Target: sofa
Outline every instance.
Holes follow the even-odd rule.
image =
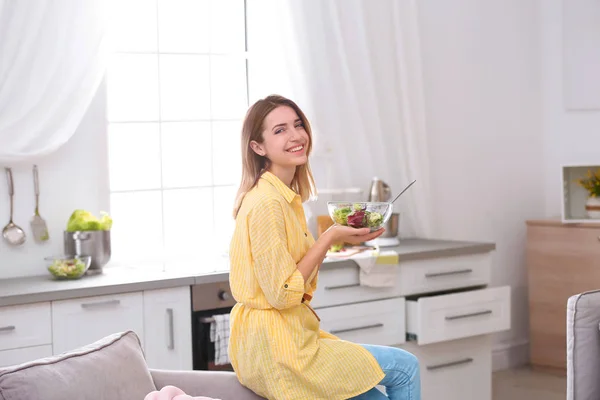
[[[87,346],[66,353],[5,368],[0,370],[0,400],[64,400],[68,399],[87,400],[143,400],[147,394],[168,385],[176,386],[193,396],[204,396],[208,399],[233,400],[257,400],[262,399],[241,385],[234,373],[217,371],[171,371],[148,369],[138,336],[132,331],[113,334]]]
[[[578,294],[570,297],[567,304],[567,400],[600,400],[600,290],[596,290]]]

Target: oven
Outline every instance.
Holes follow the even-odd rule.
[[[193,370],[217,370],[234,371],[230,363],[222,364],[215,361],[215,344],[211,340],[211,326],[215,321],[215,315],[228,315],[235,304],[228,282],[198,284],[192,286],[192,336]],[[223,343],[221,343],[221,352],[223,349]]]

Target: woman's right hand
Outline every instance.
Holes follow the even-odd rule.
[[[371,233],[370,228],[355,228],[336,224],[330,227],[325,233],[329,235],[330,241],[331,244],[340,242],[349,243],[355,245],[361,244],[361,243],[373,240],[381,235],[385,231],[384,227]]]

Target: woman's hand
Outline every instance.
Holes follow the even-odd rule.
[[[355,245],[372,240],[380,236],[386,230],[382,228],[371,233],[370,228],[356,228],[335,224],[328,229],[324,234],[328,234],[331,244],[340,242],[349,243]]]

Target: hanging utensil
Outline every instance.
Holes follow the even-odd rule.
[[[402,194],[416,182],[416,180],[413,180],[410,184],[399,193],[394,200],[390,202],[390,204],[394,203]]]
[[[3,232],[3,236],[6,241],[10,244],[16,246],[21,245],[25,242],[26,236],[24,231],[18,226],[13,222],[13,217],[14,203],[13,199],[14,195],[14,188],[13,181],[12,172],[10,168],[5,168],[6,173],[7,177],[10,200],[10,219],[8,224],[4,227]]]
[[[43,242],[49,240],[49,235],[46,222],[40,215],[39,210],[39,178],[37,165],[34,165],[33,170],[34,181],[35,199],[35,212],[30,222],[33,234],[35,240],[39,242]]]

